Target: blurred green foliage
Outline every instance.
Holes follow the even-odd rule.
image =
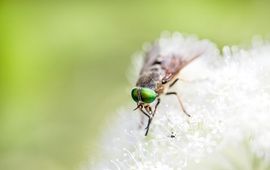
[[[130,56],[135,52],[141,49],[143,42],[155,40],[164,30],[198,34],[201,38],[207,38],[215,42],[220,46],[227,44],[234,44],[250,41],[253,35],[268,35],[270,28],[270,1],[256,0],[238,1],[232,0],[216,1],[212,0],[192,1],[145,1],[141,0],[133,1],[96,1],[86,2],[82,1],[54,2],[37,1],[21,2],[1,2],[0,13],[0,92],[1,96],[0,129],[0,169],[6,170],[23,169],[32,170],[36,169],[43,170],[64,170],[79,169],[80,165],[89,157],[90,152],[93,156],[98,135],[101,131],[106,117],[113,116],[113,112],[119,107],[132,103],[128,90],[132,86],[128,82],[126,76],[127,70],[130,65]]]

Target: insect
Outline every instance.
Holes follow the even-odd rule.
[[[181,70],[190,63],[197,58],[203,53],[197,52],[187,55],[178,54],[171,52],[172,53],[163,54],[161,53],[160,44],[156,43],[146,52],[143,66],[140,72],[139,77],[136,84],[136,87],[131,90],[131,95],[133,99],[137,104],[137,106],[134,110],[138,109],[148,118],[148,122],[146,128],[145,136],[147,136],[151,123],[156,112],[157,108],[161,101],[160,97],[163,95],[174,95],[176,96],[181,107],[186,116],[190,117],[190,116],[185,109],[178,93],[174,91],[169,91],[172,86],[179,80],[178,76]],[[155,103],[153,109],[150,105]]]

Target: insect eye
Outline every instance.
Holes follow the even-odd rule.
[[[138,96],[138,90],[139,89],[136,88],[132,89],[131,94],[132,97],[135,102],[138,102],[139,101]]]
[[[151,103],[156,99],[157,95],[155,91],[151,89],[147,88],[142,88],[141,91],[141,98],[144,103]]]

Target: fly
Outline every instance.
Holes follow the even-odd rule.
[[[170,91],[170,88],[179,80],[178,76],[181,70],[190,63],[201,55],[202,53],[197,51],[194,55],[194,50],[189,56],[178,54],[173,53],[173,52],[165,54],[165,55],[161,53],[160,45],[156,42],[145,55],[144,63],[139,75],[136,85],[136,87],[132,89],[131,93],[132,99],[137,103],[137,107],[133,110],[139,109],[148,119],[148,123],[145,129],[146,129],[145,136],[147,136],[151,123],[156,112],[157,108],[161,101],[161,95],[175,95],[177,98],[182,110],[186,116],[191,117],[187,112],[184,107],[180,97],[178,93],[174,91]],[[152,109],[152,103],[154,107]]]

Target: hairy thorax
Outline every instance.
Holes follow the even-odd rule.
[[[152,66],[140,73],[140,76],[136,84],[137,87],[146,87],[154,90],[159,94],[163,93],[164,89],[164,85],[162,85],[162,79],[165,75],[165,71],[162,69],[160,65],[154,65]]]

